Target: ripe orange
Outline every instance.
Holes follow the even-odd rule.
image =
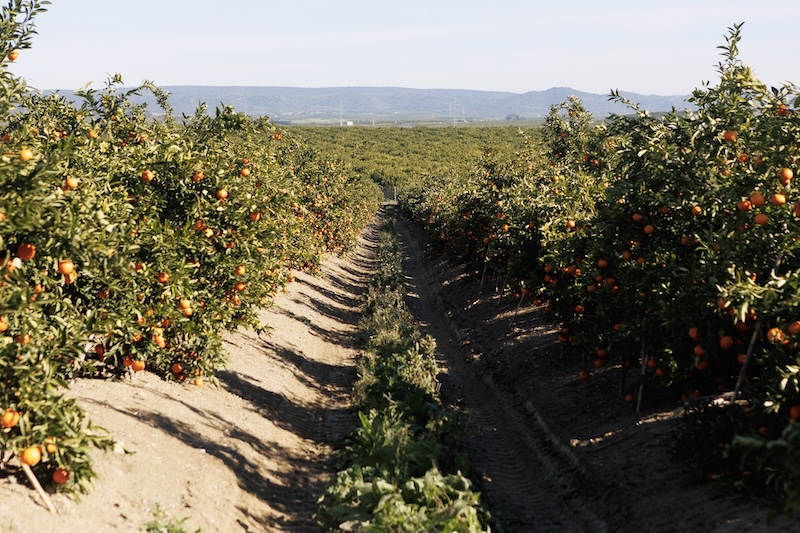
[[[246,289],[246,285],[247,286],[245,282],[238,282],[234,285],[234,289],[238,292],[242,292]]]
[[[789,413],[790,419],[793,421],[797,421],[800,417],[800,405],[792,405],[790,408]]]
[[[575,220],[571,219],[567,219],[566,224],[569,229],[573,229],[576,227],[576,223]]]
[[[32,150],[26,148],[19,151],[19,157],[22,162],[26,162],[30,160],[34,157]]]
[[[756,224],[761,225],[765,225],[769,222],[769,218],[766,214],[762,213],[760,213],[755,216],[755,220]]]
[[[734,341],[733,337],[726,335],[719,338],[719,344],[720,348],[724,349],[728,349],[732,347],[734,345]]]
[[[785,344],[789,341],[786,341],[785,336],[783,332],[780,328],[774,327],[769,329],[767,333],[767,337],[768,341],[774,343],[772,344],[781,345]]]
[[[597,356],[602,359],[603,358],[607,357],[608,353],[606,349],[602,348],[600,348],[596,350]]]
[[[155,176],[153,171],[149,169],[147,169],[142,172],[141,176],[141,180],[146,183],[148,183],[153,181]]]
[[[586,381],[590,378],[590,374],[585,370],[581,370],[579,373],[579,379],[582,381]]]
[[[250,176],[251,172],[250,169],[245,167],[240,170],[240,174],[242,177],[246,177]]]
[[[183,365],[180,363],[176,362],[171,365],[170,369],[173,374],[180,374],[184,369]]]
[[[9,327],[8,318],[4,315],[0,317],[0,333],[2,333],[6,331]]]
[[[15,49],[10,52],[7,57],[8,57],[9,61],[15,61],[19,56],[19,50],[17,50]]]
[[[234,274],[238,276],[244,276],[246,272],[246,268],[244,265],[240,265],[235,268]]]
[[[227,199],[228,197],[228,191],[225,189],[218,189],[216,193],[216,196],[218,200],[223,201]]]
[[[145,369],[146,365],[145,361],[139,360],[134,360],[131,365],[132,370],[136,372],[137,372],[141,371]]]
[[[201,377],[196,377],[193,382],[197,387],[202,387],[204,384],[204,379]]]
[[[786,186],[790,183],[793,178],[793,173],[792,169],[788,168],[783,168],[779,174],[779,180],[782,185]]]
[[[766,201],[764,195],[757,191],[752,193],[749,199],[753,207],[760,207],[764,205]]]
[[[75,266],[73,262],[69,259],[61,259],[58,264],[58,272],[63,275],[68,276],[75,272]]]
[[[178,305],[180,309],[184,309],[191,308],[191,301],[187,299],[181,299]]]
[[[638,213],[634,213],[631,218],[635,222],[641,222],[643,219],[644,218],[642,214]]]
[[[749,211],[752,207],[750,200],[746,199],[742,200],[737,203],[737,209],[744,212]]]
[[[791,115],[791,111],[789,107],[785,104],[780,104],[777,109],[776,112],[777,116],[781,117],[785,117]]]
[[[130,356],[126,356],[123,360],[123,366],[126,367],[130,367],[132,366],[134,361],[133,360]]]
[[[696,205],[691,208],[691,214],[695,216],[699,216],[702,212],[702,208],[700,206]]]
[[[156,277],[157,281],[164,284],[169,282],[171,278],[170,274],[167,272],[161,272],[156,275]]]
[[[249,220],[255,222],[261,219],[261,214],[258,212],[250,212],[248,216]]]
[[[36,248],[34,244],[28,243],[23,243],[18,246],[16,254],[20,259],[25,261],[33,259],[36,253]]]
[[[20,457],[20,461],[21,463],[29,466],[33,466],[39,463],[41,459],[42,455],[40,448],[37,446],[32,446],[23,450],[23,451]]]
[[[700,357],[704,356],[706,352],[703,346],[699,344],[694,347],[693,351],[696,356]]]
[[[790,334],[795,335],[799,333],[800,333],[800,320],[797,320],[792,322],[788,325],[787,330]]]
[[[779,193],[775,193],[771,196],[770,200],[772,204],[776,206],[780,206],[786,204],[787,199],[786,198],[785,194]]]
[[[649,224],[644,227],[644,233],[650,235],[654,233],[655,232],[655,228],[653,225]]]
[[[585,307],[582,305],[579,304],[575,306],[575,312],[579,314],[581,314],[585,312]]]
[[[10,408],[8,408],[0,418],[0,427],[7,429],[16,426],[21,416],[20,412]]]
[[[723,139],[728,142],[734,142],[737,140],[738,136],[738,132],[736,130],[728,129],[730,130],[726,130],[723,134]]]
[[[201,171],[194,171],[192,177],[192,182],[197,183],[203,180],[205,176],[203,172]]]
[[[64,468],[58,468],[52,473],[52,478],[53,482],[59,485],[62,485],[68,482],[70,476],[69,471]]]

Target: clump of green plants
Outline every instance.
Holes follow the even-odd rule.
[[[464,474],[468,467],[459,423],[444,410],[437,393],[435,343],[431,337],[422,335],[413,323],[413,317],[406,306],[401,254],[392,218],[382,227],[377,254],[381,264],[380,271],[373,279],[367,295],[361,324],[367,352],[361,359],[353,397],[359,411],[360,426],[340,442],[337,461],[340,470],[321,499],[317,520],[328,530],[357,531],[425,531],[470,532],[489,531],[489,516],[471,482]]]

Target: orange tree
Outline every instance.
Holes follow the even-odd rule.
[[[38,475],[70,490],[86,490],[92,475],[89,447],[107,447],[111,441],[91,425],[75,402],[62,397],[67,380],[77,375],[121,377],[146,368],[168,379],[182,381],[190,377],[199,385],[225,363],[221,333],[243,325],[259,327],[256,311],[293,278],[292,269],[316,267],[325,251],[345,251],[377,207],[379,188],[307,150],[302,142],[264,120],[256,121],[225,106],[209,117],[204,107],[179,126],[171,116],[167,95],[149,82],[132,90],[123,90],[118,75],[102,90],[80,90],[76,101],[26,90],[25,84],[9,73],[7,64],[29,45],[33,19],[45,3],[14,1],[2,10],[3,61],[0,70],[7,91],[1,96],[3,156],[0,160],[0,244],[3,279],[0,286],[0,414],[0,464],[14,455],[32,466]],[[144,90],[153,92],[163,113],[157,121],[144,106],[134,103]]]
[[[800,133],[793,101],[798,91],[792,86],[768,89],[737,58],[741,26],[732,27],[719,69],[720,84],[696,90],[690,100],[696,109],[656,118],[632,106],[633,115],[611,117],[605,124],[592,128],[575,100],[554,109],[541,131],[542,155],[520,157],[528,166],[517,165],[504,181],[475,178],[407,196],[405,205],[427,223],[433,236],[465,252],[461,258],[486,260],[500,237],[492,218],[508,205],[525,206],[525,216],[534,222],[543,264],[515,276],[533,286],[542,280],[541,292],[553,317],[563,325],[563,341],[575,343],[589,368],[614,363],[645,366],[646,382],[689,400],[686,414],[678,431],[677,450],[690,459],[700,474],[728,487],[768,493],[783,509],[797,503],[796,485],[800,464],[795,456],[800,415],[796,334],[800,334],[800,317],[796,313],[798,254],[796,247],[800,199],[794,197],[793,183]],[[736,388],[738,404],[722,409],[708,406],[706,400]],[[513,183],[499,195],[491,188],[498,183]],[[512,188],[517,199],[506,197]]]

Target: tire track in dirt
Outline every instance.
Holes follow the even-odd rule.
[[[507,532],[557,532],[580,531],[602,532],[611,530],[603,516],[594,512],[587,489],[591,484],[588,473],[574,454],[551,431],[530,402],[500,390],[494,383],[489,374],[480,372],[468,347],[464,347],[464,334],[448,320],[448,313],[438,292],[440,283],[431,277],[430,267],[408,223],[399,217],[398,228],[406,254],[405,269],[409,282],[409,304],[423,332],[436,338],[442,397],[450,407],[465,415],[468,431],[467,444],[471,465],[483,479],[482,490],[500,527]]]

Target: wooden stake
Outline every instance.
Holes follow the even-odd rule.
[[[36,490],[44,502],[50,512],[58,514],[49,496],[43,488],[38,479],[33,472],[29,465],[22,463],[22,468],[26,474],[29,480]]]
[[[753,356],[754,348],[758,338],[758,334],[760,330],[761,324],[759,320],[754,326],[754,328],[748,348],[745,360],[740,371],[734,391],[731,400],[732,406],[736,401],[744,381],[747,369]]]
[[[484,266],[483,270],[480,284],[479,288],[479,292],[478,296],[480,297],[482,293],[486,277],[487,270],[488,266],[488,262]]]

